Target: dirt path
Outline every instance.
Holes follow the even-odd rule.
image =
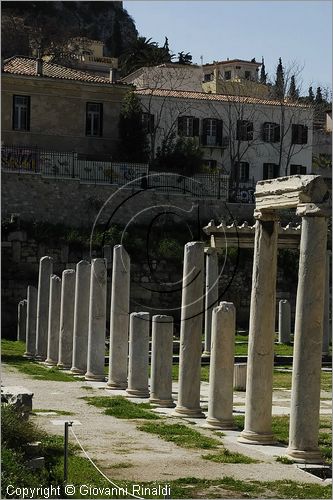
[[[260,464],[220,464],[202,459],[203,450],[192,450],[181,448],[172,443],[165,442],[156,436],[137,430],[138,421],[119,419],[103,414],[102,409],[89,405],[81,398],[85,396],[111,396],[114,392],[101,389],[86,389],[87,383],[81,380],[76,382],[59,382],[35,380],[3,364],[2,385],[21,385],[34,392],[33,409],[53,410],[73,412],[72,416],[50,415],[39,415],[32,417],[40,427],[53,434],[63,435],[63,425],[54,425],[66,419],[77,420],[81,425],[74,425],[74,431],[90,456],[110,478],[139,481],[170,480],[182,477],[192,477],[210,479],[217,479],[227,476],[243,480],[269,480],[286,479],[310,483],[321,483],[321,480],[299,470],[293,465],[287,465],[276,462],[273,457],[257,451],[255,447],[246,448],[242,445],[234,442],[226,431],[224,442],[230,450],[245,453],[260,460]],[[194,426],[198,430],[212,437],[210,431]],[[172,422],[180,422],[185,423],[183,419],[172,418]],[[122,468],[121,463],[125,464]]]

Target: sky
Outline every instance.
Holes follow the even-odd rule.
[[[307,94],[309,85],[332,88],[332,3],[328,0],[280,0],[276,1],[264,0],[255,1],[249,0],[236,1],[232,0],[124,0],[123,6],[134,20],[140,36],[151,38],[161,46],[168,36],[170,50],[178,56],[178,52],[191,53],[194,63],[200,64],[202,55],[203,63],[234,58],[250,60],[254,57],[258,60],[265,59],[266,72],[274,79],[278,58],[282,58],[283,65],[289,68],[296,67],[301,70],[299,82],[303,94]]]

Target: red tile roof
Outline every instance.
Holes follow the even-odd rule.
[[[146,96],[167,97],[210,101],[231,102],[235,102],[247,104],[260,104],[276,106],[281,106],[281,101],[272,99],[242,96],[238,96],[219,94],[200,92],[176,90],[160,89],[139,89],[134,91],[138,95]],[[284,100],[284,106],[295,107],[310,108],[311,106],[301,103]]]
[[[108,78],[94,75],[88,73],[83,71],[67,67],[57,64],[43,61],[42,71],[44,76],[38,76],[41,78],[45,77],[58,79],[78,81],[92,83],[113,85]],[[37,77],[36,68],[36,59],[34,58],[19,56],[15,56],[4,61],[4,67],[3,69],[4,73]]]

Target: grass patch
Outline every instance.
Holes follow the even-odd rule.
[[[166,441],[172,442],[181,447],[187,448],[208,449],[215,449],[222,443],[216,439],[209,437],[207,437],[199,432],[182,424],[167,424],[163,422],[159,423],[147,423],[137,427],[139,430],[157,435],[161,438]]]
[[[109,465],[109,468],[114,469],[121,469],[133,467],[133,466],[134,465],[129,462],[120,462],[115,464]]]
[[[88,386],[82,386],[79,388],[86,390],[93,391],[94,389],[92,387]]]
[[[15,341],[1,340],[1,356],[2,362],[35,379],[40,380],[46,380],[62,382],[70,382],[77,381],[74,376],[67,374],[56,368],[48,368],[40,364],[33,360],[29,360],[23,357],[25,350],[25,343],[20,341]]]
[[[247,456],[237,452],[232,452],[227,449],[222,449],[218,453],[203,455],[202,456],[203,459],[208,460],[219,463],[247,463],[245,464],[254,463],[258,463],[258,460],[253,459]]]
[[[151,410],[153,407],[148,403],[140,403],[136,404],[121,396],[99,397],[91,397],[87,396],[82,398],[88,402],[88,404],[101,408],[105,408],[104,413],[121,419],[161,419],[158,415]]]
[[[291,460],[285,456],[278,456],[277,458],[276,456],[276,461],[284,464],[292,464],[294,463],[293,460]]]
[[[50,412],[55,413],[58,415],[74,415],[74,413],[72,412],[62,410],[46,409],[34,409],[32,413],[33,414],[41,414]]]

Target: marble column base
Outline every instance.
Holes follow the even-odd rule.
[[[209,351],[203,351],[202,355],[203,356],[201,357],[206,356],[210,357],[211,356],[211,352]]]
[[[80,375],[84,376],[85,375],[85,371],[78,368],[73,367],[69,370],[75,375]]]
[[[323,463],[324,461],[323,457],[319,449],[317,450],[311,450],[307,451],[305,450],[299,450],[287,448],[286,453],[286,457],[296,462],[303,463]]]
[[[111,390],[126,390],[128,386],[127,382],[117,382],[109,381],[107,384],[106,389]]]
[[[259,433],[248,431],[242,431],[238,438],[238,442],[247,444],[270,445],[276,444],[276,440],[272,433]]]
[[[202,425],[203,428],[216,429],[231,430],[235,430],[236,428],[235,424],[233,419],[229,420],[222,420],[211,418],[206,418],[206,423]]]
[[[37,361],[43,361],[41,362],[45,361],[46,357],[47,356],[37,355],[33,357],[35,358],[34,359]]]
[[[153,406],[169,408],[173,408],[176,406],[173,400],[171,399],[165,400],[154,398],[150,398],[149,401]]]
[[[44,365],[51,366],[56,366],[57,364],[57,362],[52,360],[53,359],[46,359],[44,363],[46,364]]]
[[[188,408],[180,406],[176,406],[176,407],[172,415],[175,416],[182,418],[190,417],[191,418],[205,418],[205,416],[200,407],[196,408]]]
[[[138,398],[149,398],[149,391],[147,390],[131,389],[127,389],[126,391],[129,397]]]
[[[25,352],[23,355],[24,358],[29,359],[34,359],[34,355],[33,354],[29,352]]]
[[[89,372],[87,372],[84,376],[85,380],[92,381],[98,381],[105,382],[105,375],[99,374],[101,375],[96,374],[93,374]]]
[[[56,365],[59,369],[64,370],[70,370],[71,366],[70,365],[66,365],[62,363],[57,363],[57,365]]]

